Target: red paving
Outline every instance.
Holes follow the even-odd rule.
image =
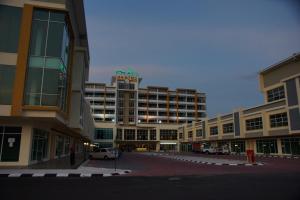
[[[284,172],[291,173],[300,173],[300,159],[269,158],[259,158],[259,161],[264,163],[264,166],[219,166],[203,164],[199,164],[190,162],[173,160],[173,159],[158,157],[160,156],[151,156],[138,153],[125,153],[122,158],[118,161],[120,168],[132,169],[132,172],[126,176],[171,176],[194,175],[198,175],[205,176],[209,175],[228,174],[251,173],[274,173],[278,172],[280,173]],[[235,158],[243,159],[243,157],[237,156],[208,155],[207,155],[193,154],[193,156],[202,156],[214,158],[218,157],[225,158]],[[98,160],[89,162],[90,166],[105,167],[100,164],[106,161],[96,161]]]

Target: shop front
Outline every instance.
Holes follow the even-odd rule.
[[[117,141],[117,146],[121,151],[125,151],[129,152],[134,151],[155,151],[157,150],[156,145],[157,147],[157,142],[155,141]]]
[[[160,142],[160,151],[169,152],[174,152],[178,151],[177,146],[179,145],[175,142]]]

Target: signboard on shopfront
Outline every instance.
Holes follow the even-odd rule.
[[[132,69],[130,68],[126,69],[128,70],[116,70],[115,72],[117,79],[118,80],[122,80],[126,81],[126,80],[130,82],[137,82],[138,80],[138,73]]]

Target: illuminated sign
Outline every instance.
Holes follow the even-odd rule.
[[[132,69],[130,68],[129,67],[127,71],[125,70],[116,70],[115,73],[118,81],[119,80],[125,80],[123,81],[127,80],[131,82],[137,82],[138,80],[138,73]]]

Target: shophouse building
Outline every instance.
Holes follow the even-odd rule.
[[[79,0],[74,1],[60,0],[0,0],[0,7],[0,128],[0,166],[26,166],[41,162],[62,158],[69,155],[72,147],[79,156],[84,150],[84,143],[90,142],[94,130],[94,126],[89,104],[84,97],[85,83],[88,79],[89,63],[89,53],[83,1]]]
[[[237,109],[230,113],[223,115],[219,115],[209,119],[205,119],[202,123],[197,122],[189,123],[184,125],[179,128],[179,134],[184,135],[180,138],[181,150],[186,151],[198,150],[202,145],[209,145],[219,147],[227,145],[233,153],[245,153],[246,149],[253,150],[257,154],[286,155],[300,155],[300,61],[300,53],[297,53],[259,72],[259,76],[260,90],[264,97],[264,104],[246,109]],[[192,141],[193,145],[185,146]]]

